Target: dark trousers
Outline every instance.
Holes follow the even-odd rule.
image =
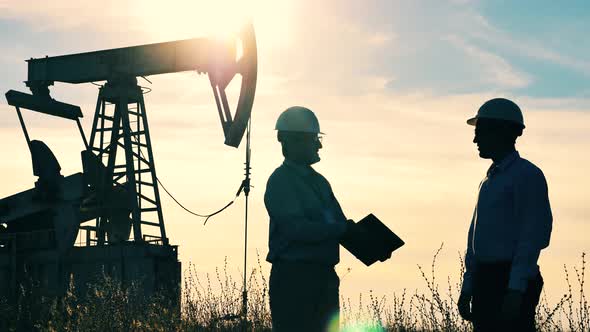
[[[484,264],[480,263],[476,265],[473,282],[473,293],[472,304],[474,332],[492,332],[507,331],[532,332],[536,331],[535,324],[535,311],[540,299],[540,295],[543,285],[543,280],[540,273],[534,278],[529,281],[527,288],[524,294],[520,313],[517,318],[511,321],[506,321],[501,318],[501,312],[504,296],[507,292],[511,267],[511,262],[504,263],[488,263]]]
[[[270,303],[273,331],[280,332],[286,331],[311,332],[327,331],[329,327],[335,326],[337,331],[339,323],[339,279],[332,266],[323,266],[314,264],[281,262],[273,264],[270,277],[269,287]]]

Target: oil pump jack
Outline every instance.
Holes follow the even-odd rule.
[[[26,83],[32,94],[11,90],[6,93],[8,104],[14,106],[32,157],[33,172],[38,178],[33,188],[0,200],[0,296],[14,296],[19,284],[27,277],[36,280],[47,293],[59,295],[65,291],[69,276],[73,276],[77,288],[84,290],[86,284],[102,273],[113,275],[123,282],[139,281],[147,295],[162,289],[179,299],[180,263],[177,257],[177,246],[171,245],[166,232],[143,91],[137,82],[137,77],[186,71],[208,74],[226,145],[238,147],[247,128],[254,99],[257,74],[257,52],[253,27],[247,24],[232,41],[200,38],[28,60],[28,77]],[[83,172],[65,176],[61,175],[58,161],[45,142],[30,139],[22,114],[24,109],[76,122],[85,147],[81,154]],[[51,99],[49,87],[56,82],[75,84],[105,81],[99,89],[90,135],[86,138],[80,120],[83,115],[80,107]],[[233,113],[225,90],[236,75],[241,76],[240,95]]]

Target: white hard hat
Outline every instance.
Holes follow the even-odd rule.
[[[519,124],[523,128],[525,127],[524,122],[523,115],[518,105],[508,99],[500,98],[496,98],[487,101],[480,107],[475,117],[468,119],[466,124],[472,125],[476,125],[478,119],[483,118],[503,120]]]
[[[276,122],[275,130],[281,131],[302,132],[317,134],[323,134],[320,130],[319,121],[313,112],[307,108],[299,106],[293,106],[282,112]]]

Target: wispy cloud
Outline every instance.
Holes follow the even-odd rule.
[[[451,35],[443,38],[463,51],[470,58],[476,61],[479,68],[482,82],[489,83],[492,87],[505,88],[522,88],[528,86],[532,80],[529,74],[519,71],[515,68],[504,58],[498,55],[468,43],[467,41],[455,35]]]
[[[500,29],[492,25],[489,20],[480,14],[473,12],[471,15],[470,28],[465,30],[468,36],[475,39],[495,46],[519,55],[536,59],[544,60],[568,67],[573,70],[577,70],[582,72],[587,75],[590,75],[590,60],[586,60],[569,56],[550,48],[543,43],[542,36],[528,36],[528,38],[519,38],[512,35],[506,31]],[[580,54],[581,57],[589,55],[584,54]]]

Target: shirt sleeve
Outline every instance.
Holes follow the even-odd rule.
[[[462,286],[461,293],[468,294],[472,294],[473,288],[473,272],[474,268],[472,244],[474,228],[474,224],[477,211],[475,208],[468,232],[467,247],[465,255],[465,270],[463,276],[463,282]]]
[[[285,238],[296,241],[309,242],[338,241],[343,234],[346,228],[346,223],[341,222],[329,223],[321,219],[325,217],[320,214],[312,216],[306,215],[299,202],[300,199],[294,187],[279,177],[271,176],[267,184],[264,200],[266,208],[270,217]]]
[[[549,245],[550,238],[552,227],[552,215],[549,201],[547,184],[541,169],[535,168],[520,178],[522,179],[515,188],[515,202],[516,216],[521,222],[518,240],[513,259],[508,288],[514,290],[525,292],[528,283],[528,280],[532,278],[538,269],[537,262],[541,250]]]
[[[322,177],[328,192],[328,198],[330,206],[331,212],[332,212],[336,222],[342,223],[346,224],[347,220],[347,218],[344,213],[340,205],[333,192],[332,188],[330,184],[326,179]]]

